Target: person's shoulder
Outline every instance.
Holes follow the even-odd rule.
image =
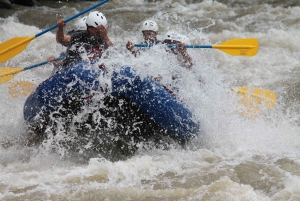
[[[84,36],[88,34],[87,30],[71,30],[73,31],[69,31],[66,35],[68,35],[72,37],[72,38],[75,37],[80,37]]]
[[[67,32],[66,35],[70,35],[74,33],[75,32],[77,31],[75,30],[71,30]]]

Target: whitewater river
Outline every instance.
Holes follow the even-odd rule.
[[[184,149],[175,146],[168,149],[141,149],[126,159],[112,161],[102,157],[89,159],[84,162],[65,157],[63,152],[53,151],[51,142],[28,147],[21,143],[28,129],[23,118],[23,106],[28,95],[22,95],[15,98],[11,96],[11,85],[23,81],[37,85],[50,76],[53,68],[50,64],[18,73],[11,81],[0,85],[0,115],[0,200],[147,200],[223,200],[275,201],[286,200],[292,201],[300,200],[300,102],[300,5],[298,1],[275,1],[221,0],[217,1],[175,0],[156,1],[132,0],[122,1],[108,2],[97,9],[105,14],[108,20],[110,38],[116,46],[110,50],[112,56],[107,58],[106,63],[116,63],[136,66],[141,74],[162,75],[164,84],[170,81],[170,74],[176,71],[181,78],[177,95],[189,106],[200,121],[202,126],[198,136]],[[165,32],[174,29],[188,36],[192,44],[218,44],[234,38],[255,38],[259,40],[259,53],[253,57],[233,56],[216,49],[187,49],[195,64],[191,71],[179,67],[158,48],[153,48],[148,55],[134,58],[129,55],[125,47],[127,41],[138,43],[142,41],[140,29],[141,22],[146,19],[154,19],[159,25],[159,39],[163,39]],[[0,43],[19,36],[32,36],[55,24],[59,17],[67,18],[91,6],[97,2],[66,3],[52,2],[41,3],[40,7],[24,7],[15,5],[13,10],[0,10]],[[50,56],[57,56],[65,49],[55,41],[55,29],[31,41],[24,51],[8,61],[0,63],[0,67],[25,67],[44,61]],[[241,107],[237,101],[239,96],[229,88],[244,86],[257,87],[274,91],[277,95],[276,106],[270,109],[262,107],[256,119],[235,112]],[[66,25],[66,31],[75,28],[73,20]],[[200,75],[205,82],[200,84],[198,80]]]

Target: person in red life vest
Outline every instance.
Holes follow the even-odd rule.
[[[141,30],[144,38],[144,42],[143,43],[154,45],[155,44],[161,43],[161,41],[157,39],[158,31],[158,26],[156,22],[152,20],[147,20],[142,23]],[[137,50],[135,50],[134,45],[135,44],[129,41],[128,41],[126,45],[126,48],[136,57],[140,52],[144,51],[149,48],[148,47],[140,48]]]
[[[66,58],[62,61],[62,65],[63,69],[77,62],[83,60],[86,55],[89,59],[94,60],[101,58],[102,54],[108,47],[113,46],[113,44],[108,36],[108,26],[106,18],[103,13],[96,11],[92,11],[94,12],[90,12],[86,19],[86,30],[70,32],[68,36],[64,34],[64,28],[65,24],[63,19],[59,19],[57,22],[58,27],[56,37],[57,42],[67,47],[66,54]]]

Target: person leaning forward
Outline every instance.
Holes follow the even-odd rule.
[[[167,49],[167,53],[168,52],[172,53],[177,56],[177,58],[181,65],[182,66],[186,68],[191,69],[193,65],[193,63],[192,59],[189,55],[186,48],[185,47],[186,44],[189,43],[189,39],[184,35],[177,33],[179,32],[173,31],[168,31],[165,36],[164,39],[163,43],[169,45],[177,45],[177,47],[172,47]]]
[[[85,53],[90,60],[95,60],[101,58],[102,54],[108,47],[113,46],[113,44],[108,36],[108,27],[106,18],[102,12],[94,11],[89,13],[87,17],[86,22],[87,29],[82,31],[78,31],[71,33],[70,32],[68,36],[64,34],[64,28],[65,24],[63,19],[59,19],[57,22],[58,27],[56,37],[57,42],[63,45],[67,46],[66,55],[66,59],[64,59],[62,65],[64,68],[69,66],[83,59],[82,57]]]

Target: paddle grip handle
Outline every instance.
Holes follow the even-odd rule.
[[[189,48],[212,48],[212,45],[187,45],[184,47]]]
[[[185,48],[212,48],[212,45],[186,45]],[[151,47],[154,45],[150,44],[134,44],[135,47]],[[170,47],[168,48],[177,47],[179,46],[176,44],[170,44],[166,46]]]
[[[105,0],[103,1],[102,1],[82,11],[64,20],[65,24],[66,23],[78,17],[78,16],[82,15],[99,6],[103,4],[108,2],[110,0]],[[35,35],[35,37],[38,37],[58,27],[57,23],[56,25],[54,25]]]

